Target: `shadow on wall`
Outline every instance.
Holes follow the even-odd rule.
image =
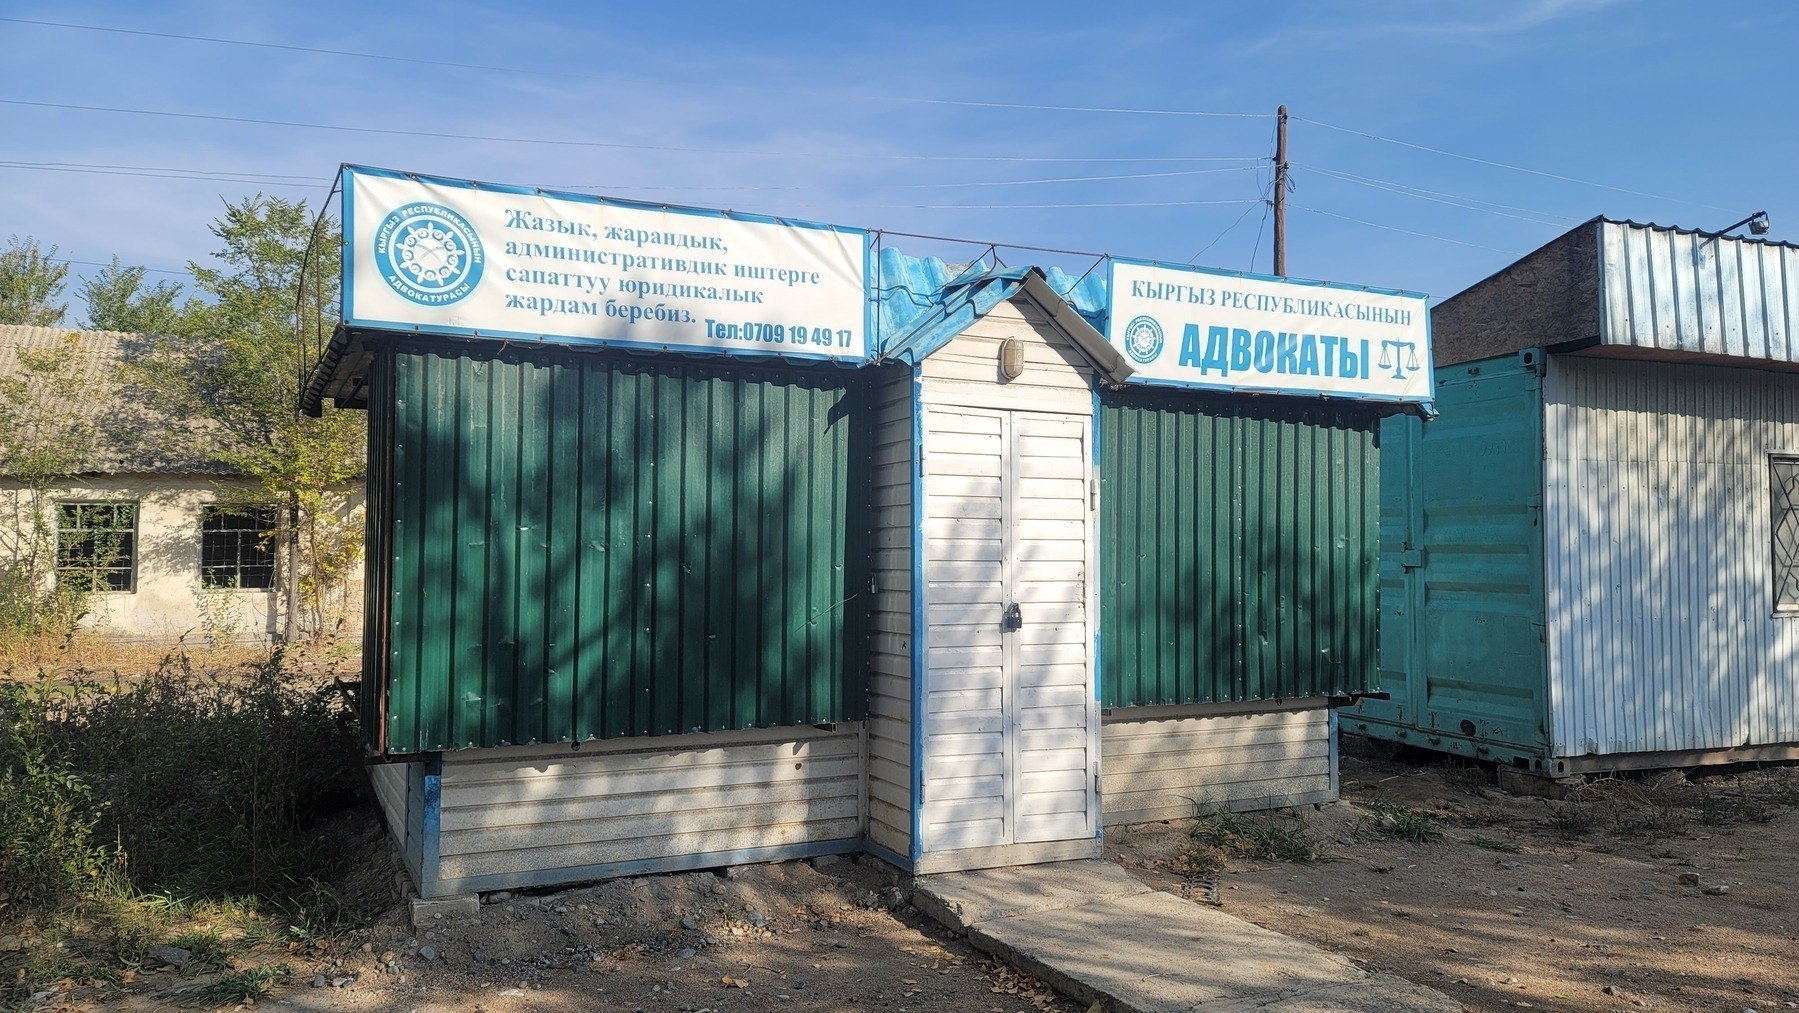
[[[1326,406],[1268,407],[1239,398],[1180,398],[1129,391],[1104,396],[1101,409],[1103,695],[1107,707],[1285,699],[1366,691],[1376,686],[1379,488],[1378,426],[1373,413]]]
[[[861,718],[865,638],[869,420],[863,377],[830,369],[774,371],[674,362],[643,363],[599,354],[468,350],[453,355],[401,348],[393,362],[396,388],[390,748],[408,750],[810,724]]]
[[[1551,402],[1547,588],[1555,734],[1559,750],[1567,755],[1737,747],[1799,741],[1799,620],[1773,614],[1770,569],[1772,530],[1768,454],[1799,451],[1799,383],[1788,377],[1746,370],[1655,364],[1573,364],[1556,359],[1561,382],[1579,408]]]

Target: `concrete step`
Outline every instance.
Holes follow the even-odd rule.
[[[1034,975],[1083,1004],[1097,1002],[1109,1013],[1178,1013],[1264,1010],[1276,1013],[1335,1013],[1460,1013],[1461,1004],[1437,992],[1389,975],[1370,974],[1343,957],[1217,911],[1144,886],[1119,867],[1103,862],[1079,862],[923,877],[916,881],[913,904],[952,928],[966,933],[972,945]]]

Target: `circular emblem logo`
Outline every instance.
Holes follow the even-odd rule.
[[[434,306],[450,304],[465,297],[480,280],[484,265],[484,253],[480,238],[465,218],[445,205],[417,201],[394,210],[382,222],[374,239],[375,260],[384,280],[401,296],[420,305]]]
[[[1149,364],[1159,356],[1164,346],[1164,335],[1160,324],[1152,317],[1140,314],[1129,322],[1124,331],[1123,340],[1125,351],[1132,359],[1141,364]]]

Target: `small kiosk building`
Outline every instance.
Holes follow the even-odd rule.
[[[1055,269],[963,267],[908,257],[849,230],[353,169],[345,171],[346,313],[309,389],[370,412],[369,607],[361,710],[378,793],[420,894],[434,896],[862,849],[918,874],[1097,855],[1104,824],[1187,815],[1201,798],[1242,808],[1327,800],[1336,792],[1330,700],[1373,690],[1378,418],[1429,406],[1428,331],[1417,297],[1118,261],[1075,282]]]

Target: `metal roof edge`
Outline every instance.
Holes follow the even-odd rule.
[[[1065,298],[1055,290],[1042,270],[1032,267],[1023,280],[1023,290],[1048,313],[1056,324],[1112,383],[1122,385],[1136,372],[1134,366]]]
[[[298,407],[308,416],[316,418],[320,416],[326,389],[334,378],[338,367],[342,362],[350,341],[349,332],[341,322],[334,329],[332,337],[316,362],[309,371],[305,384],[302,389]]]
[[[1639,222],[1629,219],[1616,219],[1604,216],[1598,216],[1586,224],[1605,224],[1651,231],[1700,236],[1715,239],[1725,239],[1735,242],[1792,249],[1799,249],[1799,243],[1751,236],[1739,236],[1715,231],[1660,224],[1653,222]]]

